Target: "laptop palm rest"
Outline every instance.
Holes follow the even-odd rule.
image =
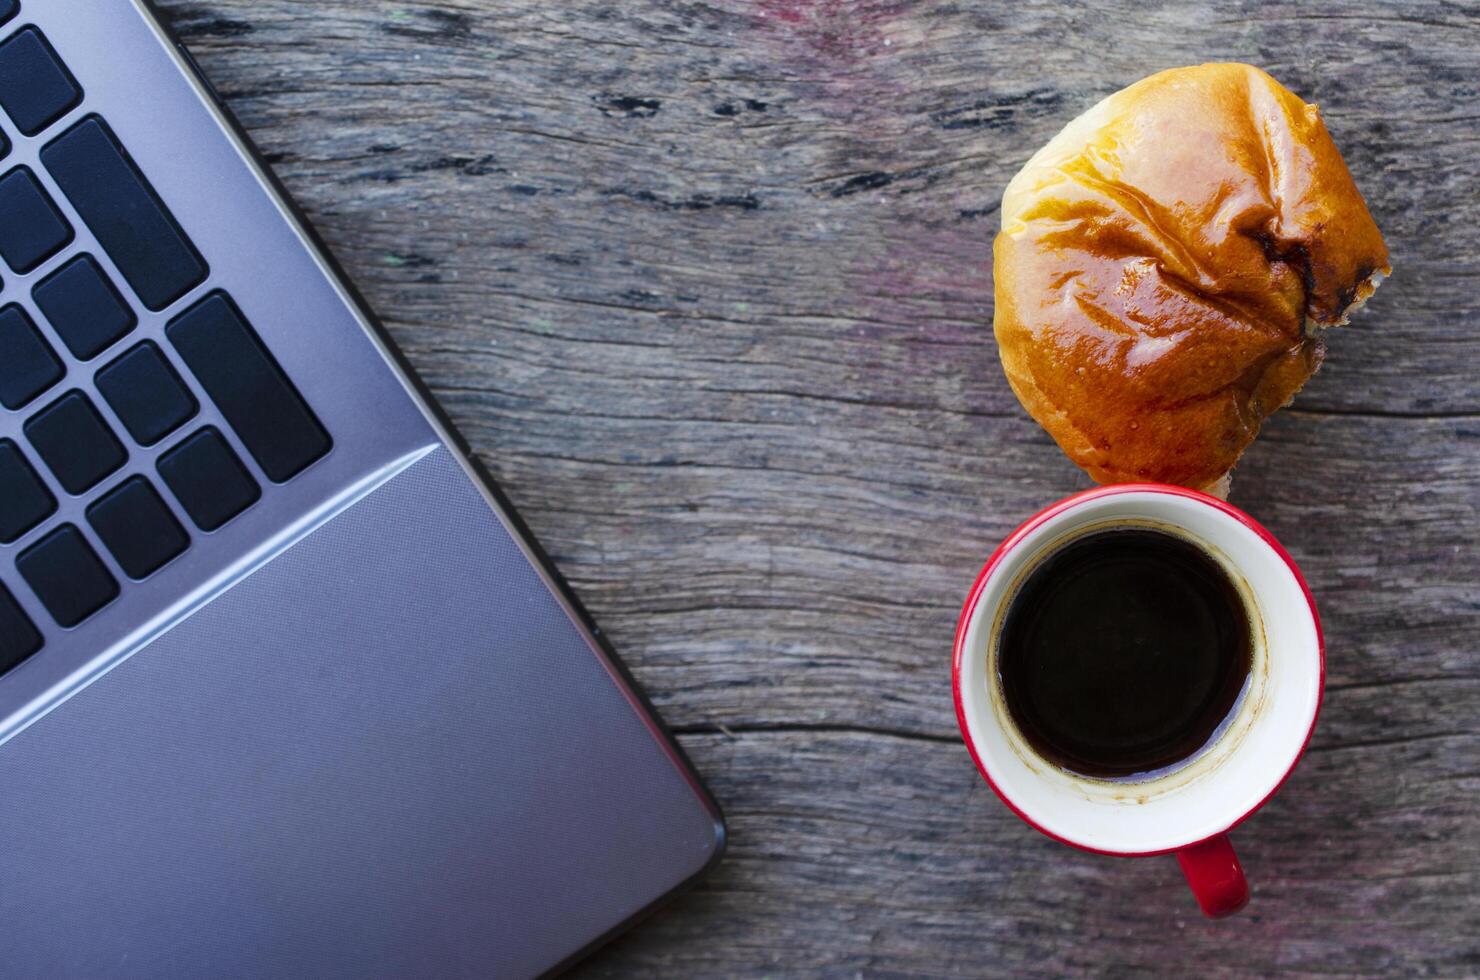
[[[6,977],[135,976],[488,976],[535,974],[612,927],[614,909],[624,915],[704,869],[719,847],[716,819],[448,451],[438,448],[337,516],[12,739],[0,757],[5,844],[0,850],[0,905]]]

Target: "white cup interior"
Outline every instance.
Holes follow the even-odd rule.
[[[1031,527],[1000,559],[980,587],[961,640],[958,683],[962,720],[977,759],[995,788],[1024,817],[1052,836],[1094,850],[1135,855],[1173,850],[1223,832],[1264,803],[1294,766],[1311,732],[1319,706],[1323,669],[1318,620],[1298,574],[1278,549],[1242,520],[1201,498],[1153,490],[1129,490],[1081,498]],[[1252,607],[1256,651],[1249,686],[1230,724],[1205,752],[1174,771],[1141,781],[1098,781],[1068,773],[1033,753],[1016,729],[1002,701],[992,647],[1006,604],[1029,567],[1056,543],[1096,525],[1123,523],[1159,524],[1199,542],[1228,568]]]

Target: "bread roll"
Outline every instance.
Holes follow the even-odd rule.
[[[1100,483],[1148,480],[1226,492],[1227,476],[1268,415],[1288,402],[1322,362],[1322,328],[1343,323],[1391,270],[1385,243],[1315,107],[1307,104],[1258,68],[1242,64],[1210,64],[1160,72],[1110,96],[1074,120],[1030,159],[1005,190],[995,248],[995,331],[1006,376],[1023,405],[1072,459]]]

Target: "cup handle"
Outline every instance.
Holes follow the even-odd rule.
[[[1210,918],[1218,918],[1233,914],[1242,908],[1249,900],[1249,888],[1236,854],[1226,834],[1220,834],[1176,852],[1176,858],[1203,913]]]

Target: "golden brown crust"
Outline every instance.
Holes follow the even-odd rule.
[[[1258,69],[1243,64],[1214,64],[1161,72],[1116,93],[1078,118],[1030,160],[1004,193],[1001,232],[995,241],[996,334],[1007,378],[1023,404],[1077,464],[1099,482],[1153,480],[1197,487],[1213,485],[1226,475],[1268,415],[1289,401],[1320,364],[1324,345],[1314,327],[1336,324],[1390,271],[1386,246],[1317,111]]]

